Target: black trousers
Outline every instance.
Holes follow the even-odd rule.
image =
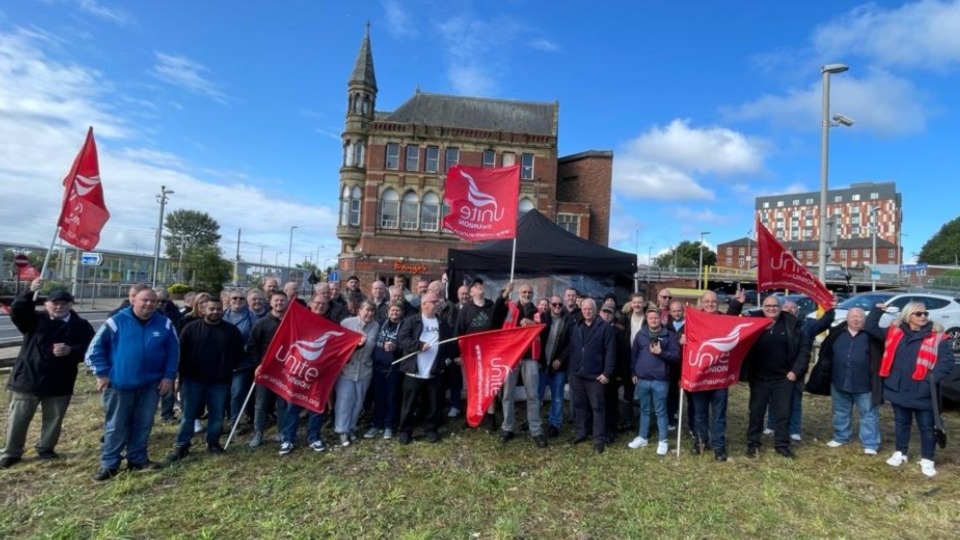
[[[761,446],[761,439],[764,426],[764,418],[768,405],[772,408],[777,420],[774,429],[774,445],[776,449],[788,449],[791,443],[789,436],[789,422],[795,383],[785,378],[769,381],[752,381],[748,384],[750,388],[749,405],[749,421],[747,435],[748,446]]]
[[[405,374],[403,382],[400,418],[398,430],[412,435],[414,420],[414,408],[419,403],[426,432],[435,432],[439,429],[441,417],[440,417],[444,387],[444,382],[439,376],[428,379],[422,379]]]
[[[585,438],[588,433],[588,420],[592,412],[592,434],[595,444],[606,444],[606,399],[604,387],[600,382],[594,379],[590,379],[571,374],[570,379],[571,396],[574,413],[576,438]]]

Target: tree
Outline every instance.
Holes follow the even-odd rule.
[[[678,268],[696,268],[699,264],[699,256],[700,243],[696,241],[683,241],[666,253],[660,255],[654,259],[654,264],[659,267],[673,267],[674,265]],[[717,260],[716,253],[704,244],[703,253],[703,262],[704,266],[715,265]]]
[[[199,288],[217,292],[222,290],[224,283],[230,281],[233,269],[233,264],[222,257],[222,250],[216,246],[191,246],[185,250],[185,258],[189,263],[191,284]]]
[[[194,210],[178,209],[167,214],[165,226],[166,233],[163,237],[166,245],[165,250],[166,257],[170,259],[180,259],[181,242],[192,247],[204,248],[217,246],[221,238],[218,222],[207,213]],[[188,254],[190,250],[185,250]]]
[[[918,262],[930,264],[955,264],[960,256],[960,216],[942,226],[940,230],[927,241],[923,246],[918,257]]]

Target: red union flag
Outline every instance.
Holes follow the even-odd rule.
[[[544,325],[529,325],[521,327],[483,332],[463,336],[458,339],[467,387],[467,403],[466,416],[469,425],[474,428],[480,425],[485,412],[503,385],[510,372],[516,365],[523,353],[538,336]]]
[[[59,237],[72,245],[85,250],[93,250],[99,242],[101,230],[110,216],[105,204],[103,190],[100,180],[97,150],[91,126],[88,132],[87,137],[63,183],[65,189],[60,217],[58,221]]]
[[[362,335],[347,329],[313,313],[298,303],[292,301],[287,312],[280,324],[256,373],[255,382],[266,387],[288,402],[319,413],[324,411],[328,397],[341,370],[361,340]]]
[[[450,170],[446,179],[444,199],[450,208],[450,212],[443,220],[443,226],[456,234],[463,240],[472,242],[515,238],[516,229],[519,189],[519,166],[496,168],[484,168],[455,165]]]
[[[683,349],[681,387],[685,390],[693,392],[726,388],[731,386],[739,380],[740,369],[744,358],[750,347],[772,323],[772,318],[734,317],[721,314],[709,314],[696,309],[688,309],[686,313],[685,333],[687,341]]]
[[[802,264],[787,250],[783,247],[771,233],[757,220],[756,224],[758,252],[757,263],[757,290],[774,289],[785,289],[802,293],[807,295],[819,305],[825,308],[833,306],[834,300],[830,291]]]

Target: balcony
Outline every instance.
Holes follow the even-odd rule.
[[[360,241],[361,233],[361,228],[358,226],[341,225],[337,226],[336,233],[338,239],[343,241],[352,242]]]

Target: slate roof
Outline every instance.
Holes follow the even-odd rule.
[[[376,92],[377,87],[374,69],[372,50],[370,42],[370,26],[367,22],[366,31],[362,43],[355,62],[355,65],[348,80],[348,85],[352,85],[356,83],[363,84],[370,87]]]
[[[433,126],[452,127],[552,136],[557,136],[556,104],[435,94],[420,91],[383,119],[390,122],[421,124]]]

